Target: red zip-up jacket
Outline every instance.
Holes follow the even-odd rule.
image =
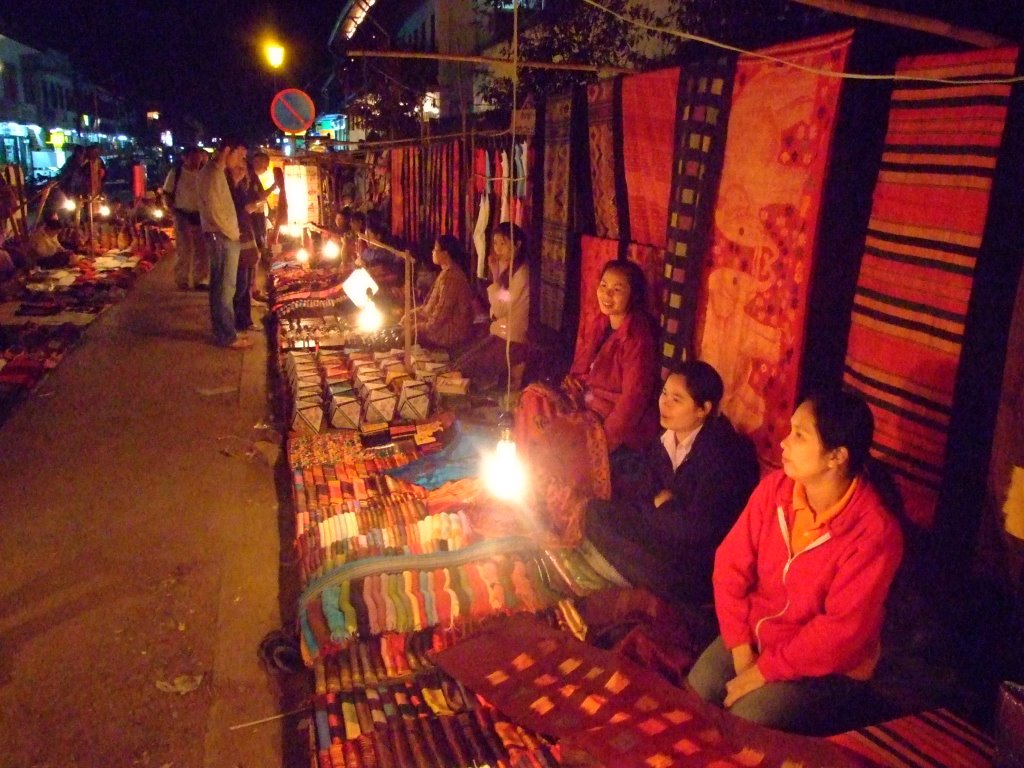
[[[743,512],[716,552],[713,580],[715,606],[725,647],[731,649],[748,642],[759,655],[756,663],[767,682],[842,673],[858,678],[869,678],[878,656],[885,600],[902,556],[903,543],[900,525],[885,509],[876,491],[863,477],[846,507],[829,522],[827,531],[797,555],[791,555],[790,530],[794,517],[792,501],[794,482],[780,470],[765,477],[756,488]]]

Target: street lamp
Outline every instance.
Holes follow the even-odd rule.
[[[280,69],[284,63],[285,53],[284,47],[278,43],[273,41],[269,41],[264,44],[264,54],[270,67],[275,70]]]

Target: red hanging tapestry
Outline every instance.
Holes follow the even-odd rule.
[[[616,239],[619,235],[615,166],[614,109],[614,79],[605,79],[587,86],[590,169],[594,214],[595,233],[598,237]]]
[[[569,177],[570,167],[570,137],[572,102],[571,95],[548,98],[545,116],[544,191],[542,231],[540,251],[541,276],[540,293],[540,319],[544,325],[554,330],[561,330],[566,286],[566,262],[568,255],[568,229],[571,206]]]
[[[803,348],[808,289],[812,276],[820,203],[842,80],[747,56],[739,58],[733,89],[722,176],[714,217],[715,230],[702,281],[696,326],[698,355],[717,369],[726,385],[721,408],[738,429],[754,438],[761,461],[770,465],[779,464],[779,442],[787,433],[795,399]],[[853,35],[849,31],[767,49],[764,53],[813,69],[843,71]]]
[[[1011,86],[990,84],[964,85],[911,82],[899,84],[893,93],[886,142],[874,198],[856,292],[843,381],[864,395],[873,408],[876,424],[874,452],[891,467],[904,498],[908,516],[921,525],[932,524],[943,472],[952,404],[976,262],[984,233],[992,182],[1002,138]],[[897,73],[902,76],[953,79],[1005,78],[1014,74],[1018,51],[1017,47],[964,53],[906,58],[898,62]]]
[[[627,239],[620,233],[619,237],[633,242],[664,247],[666,242],[669,198],[671,190],[673,157],[670,150],[674,137],[676,118],[676,100],[680,75],[679,67],[622,78],[622,107],[623,149],[630,230]]]

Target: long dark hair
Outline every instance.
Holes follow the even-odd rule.
[[[599,279],[603,279],[604,275],[611,270],[617,271],[625,276],[630,287],[630,296],[627,311],[632,312],[638,309],[646,313],[647,306],[646,293],[647,293],[646,278],[641,268],[635,262],[615,259],[606,262],[602,269]]]
[[[852,476],[865,476],[878,493],[887,509],[904,523],[906,518],[903,499],[888,468],[870,455],[870,448],[873,440],[874,418],[869,406],[860,396],[850,391],[838,388],[810,393],[802,401],[809,403],[814,413],[816,428],[824,448],[829,451],[844,446],[848,453],[848,465]]]
[[[445,252],[451,257],[452,261],[461,266],[464,262],[465,257],[462,246],[458,239],[450,234],[441,234],[436,238],[436,242],[441,251]]]
[[[492,235],[501,235],[510,241],[513,246],[513,272],[517,272],[527,263],[526,242],[525,234],[521,228],[512,222],[501,222],[495,226]],[[507,268],[497,277],[497,281],[502,288],[508,289],[511,275]]]
[[[702,406],[709,401],[712,407],[709,415],[717,415],[721,400],[724,394],[724,385],[720,375],[712,365],[700,360],[688,360],[681,363],[671,371],[668,375],[679,375],[684,378],[686,391],[698,406]]]

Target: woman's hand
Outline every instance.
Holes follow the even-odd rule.
[[[747,669],[726,683],[726,696],[723,703],[726,708],[730,707],[744,696],[764,686],[766,681],[758,666],[754,662]]]
[[[672,499],[673,495],[671,491],[667,489],[663,489],[656,494],[653,500],[653,503],[656,508],[660,508],[663,504]]]
[[[731,651],[734,669],[737,675],[740,675],[756,662],[756,657],[751,644],[747,643],[734,647]]]

